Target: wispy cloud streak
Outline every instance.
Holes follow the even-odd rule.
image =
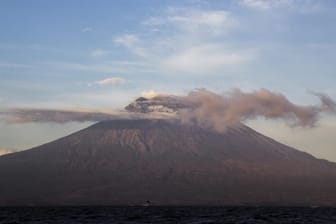
[[[78,110],[64,110],[48,109],[26,108],[19,108],[15,109],[11,109],[0,113],[1,114],[6,116],[6,122],[15,124],[22,123],[50,123],[48,122],[56,123],[79,122],[96,122],[108,120],[125,119],[148,119],[152,118],[159,119],[169,118],[169,115],[165,114],[155,114],[157,113],[149,114],[133,113],[121,110],[98,111],[90,110],[76,111]]]
[[[97,82],[89,83],[88,86],[90,87],[94,85],[106,86],[107,85],[118,85],[125,84],[126,82],[126,80],[122,78],[118,77],[109,77],[111,78],[107,78],[102,80],[95,81]]]

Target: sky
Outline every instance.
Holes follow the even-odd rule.
[[[246,92],[266,88],[282,94],[294,103],[302,105],[315,105],[319,100],[310,93],[319,92],[336,99],[336,76],[335,72],[336,46],[336,2],[332,0],[243,0],[212,1],[198,0],[161,1],[155,0],[119,1],[61,0],[55,1],[33,0],[28,1],[14,0],[1,0],[0,8],[0,112],[15,108],[46,108],[50,109],[105,110],[122,108],[138,96],[156,92],[183,95],[196,88],[205,88],[219,94],[238,88]],[[281,142],[310,153],[319,158],[336,161],[336,117],[323,113],[315,128],[300,127],[292,128],[280,121],[267,120],[260,118],[246,123],[251,127]],[[88,122],[52,123],[8,123],[5,116],[0,114],[0,153],[22,150],[48,142],[92,124]]]

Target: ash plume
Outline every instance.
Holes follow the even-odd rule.
[[[79,122],[96,122],[108,120],[125,119],[130,119],[161,118],[165,118],[165,114],[155,114],[157,113],[149,114],[132,113],[126,111],[118,110],[106,112],[100,111],[92,111],[88,110],[86,111],[66,110],[46,109],[42,109],[19,108],[15,109],[11,109],[0,114],[7,116],[7,122],[12,123],[28,123],[32,122],[39,123],[45,123],[52,122],[56,123]]]
[[[183,123],[193,123],[198,125],[212,128],[218,131],[223,131],[228,127],[237,125],[244,121],[254,119],[258,117],[263,117],[267,119],[282,119],[292,127],[296,126],[311,127],[315,126],[321,112],[329,112],[336,113],[336,103],[329,97],[323,94],[317,93],[313,94],[321,99],[321,105],[304,106],[295,104],[291,102],[283,95],[266,89],[262,89],[247,93],[243,92],[239,89],[235,89],[225,94],[221,95],[212,92],[205,89],[196,89],[185,96],[165,95],[159,95],[149,99],[139,98],[138,101],[127,106],[125,110],[136,112],[148,113],[154,111],[156,107],[163,110],[176,112],[176,117]]]
[[[9,114],[7,121],[11,123],[16,123],[39,122],[49,122],[64,123],[74,121],[80,122],[91,121],[99,121],[113,118],[113,115],[105,113],[99,112],[89,112],[60,110],[46,109],[33,109],[22,108],[18,109],[12,109],[4,113]]]
[[[323,110],[327,112],[335,113],[336,111],[336,105],[335,101],[334,101],[328,96],[324,94],[315,92],[312,92],[312,94],[320,98],[321,104],[322,102],[322,106],[321,110]]]
[[[185,96],[162,94],[155,95],[149,98],[140,97],[125,107],[125,110],[96,111],[90,110],[81,111],[73,110],[35,109],[20,108],[12,109],[0,113],[0,115],[6,115],[8,122],[13,123],[40,122],[51,122],[62,123],[75,121],[78,122],[97,122],[106,120],[125,119],[167,119],[176,120],[185,124],[192,124],[213,129],[221,132],[226,130],[226,128],[238,125],[243,122],[261,117],[268,119],[280,119],[286,122],[289,126],[314,127],[319,119],[321,113],[326,112],[336,114],[336,103],[328,96],[324,94],[313,92],[312,94],[320,99],[320,104],[304,106],[295,104],[289,101],[284,95],[265,89],[261,89],[250,92],[244,92],[238,89],[235,89],[224,94],[219,94],[203,89],[197,89],[190,92]]]

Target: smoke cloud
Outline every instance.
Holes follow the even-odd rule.
[[[161,94],[155,95],[149,98],[141,97],[125,107],[125,110],[103,111],[89,111],[38,109],[13,109],[0,113],[7,116],[7,121],[13,123],[38,122],[53,122],[62,123],[75,121],[78,122],[84,122],[88,121],[95,122],[107,120],[122,119],[173,119],[186,124],[193,124],[214,129],[218,131],[225,131],[226,128],[238,125],[243,122],[261,117],[268,119],[280,119],[286,122],[289,126],[314,127],[317,123],[322,112],[336,114],[336,103],[328,96],[321,93],[312,92],[312,94],[320,99],[320,104],[304,106],[295,104],[289,101],[284,95],[265,89],[260,89],[249,93],[236,89],[223,94],[219,94],[203,89],[197,89],[184,96]]]
[[[167,117],[167,115],[155,113],[151,114],[147,114],[133,113],[119,110],[106,112],[94,111],[80,111],[44,109],[29,109],[22,108],[18,109],[13,109],[0,113],[7,117],[7,122],[12,123],[30,123],[28,122],[43,123],[52,122],[56,123],[79,122],[96,122],[108,120],[125,119],[137,119],[156,118],[158,119]]]
[[[321,111],[322,110],[323,110],[327,112],[334,113],[336,112],[336,103],[328,96],[324,94],[315,92],[312,92],[312,94],[320,98],[322,105]]]
[[[64,123],[74,121],[80,122],[91,121],[99,121],[112,119],[114,118],[113,114],[98,112],[86,111],[88,112],[79,111],[75,111],[44,109],[24,109],[22,108],[18,109],[12,109],[3,113],[9,115],[7,121],[11,123],[15,123],[38,122],[49,122]]]
[[[228,127],[237,125],[242,122],[260,117],[268,119],[282,119],[291,127],[299,126],[306,127],[314,127],[319,118],[320,113],[325,112],[336,113],[336,103],[329,97],[320,93],[314,93],[321,101],[320,105],[307,106],[297,105],[291,102],[283,95],[266,89],[262,89],[247,93],[243,92],[239,89],[235,89],[225,94],[221,95],[211,92],[205,89],[198,89],[190,92],[187,96],[159,95],[151,98],[149,104],[153,107],[159,105],[169,108],[177,112],[177,118],[184,123],[193,123],[202,126],[213,128],[218,131],[223,131]]]

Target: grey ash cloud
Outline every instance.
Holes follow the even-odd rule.
[[[248,120],[252,120],[261,117],[268,119],[281,119],[292,127],[300,126],[305,127],[315,127],[322,112],[336,113],[336,103],[327,95],[320,93],[312,93],[320,99],[320,105],[300,105],[290,102],[284,95],[265,89],[261,89],[250,92],[244,92],[238,89],[232,90],[224,94],[219,94],[203,89],[197,89],[190,92],[186,96],[161,94],[148,98],[141,97],[136,100],[125,107],[125,110],[103,111],[89,111],[38,109],[29,109],[21,108],[11,109],[1,113],[6,116],[8,122],[16,123],[37,122],[53,122],[62,123],[75,121],[78,122],[87,122],[85,121],[97,122],[106,120],[125,119],[173,119],[185,124],[195,124],[200,126],[212,128],[218,131],[224,131],[229,127],[237,125]]]
[[[147,113],[158,109],[164,111],[171,111],[176,113],[176,117],[183,123],[194,123],[201,126],[207,126],[219,131],[224,131],[227,127],[234,126],[242,122],[260,117],[271,119],[281,119],[291,126],[295,126],[314,127],[318,121],[320,113],[325,112],[335,113],[336,104],[331,98],[326,95],[319,93],[313,94],[319,98],[322,104],[305,106],[292,103],[283,95],[279,93],[273,92],[267,89],[261,89],[249,93],[243,92],[239,89],[235,89],[222,95],[214,93],[205,89],[196,89],[185,96],[165,95],[160,95],[147,99],[142,99],[135,102],[126,107],[127,111]]]
[[[102,112],[91,112],[64,110],[44,109],[22,108],[18,108],[12,109],[2,113],[7,115],[7,121],[11,123],[16,123],[39,122],[50,122],[63,123],[75,121],[79,122],[94,121],[99,121],[113,119],[114,115]]]
[[[52,122],[56,123],[79,122],[96,122],[108,120],[125,119],[145,119],[154,118],[158,119],[161,118],[165,118],[165,115],[157,113],[149,114],[134,113],[120,110],[106,111],[94,111],[86,110],[88,111],[65,110],[48,109],[26,108],[17,108],[11,109],[0,113],[5,116],[8,123],[48,123]]]
[[[335,113],[336,111],[336,105],[335,101],[328,96],[324,94],[316,92],[312,92],[312,94],[316,96],[321,100],[322,106],[321,110],[323,110],[327,112]]]

